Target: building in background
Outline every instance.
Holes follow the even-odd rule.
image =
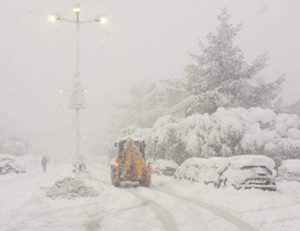
[[[285,111],[291,113],[297,114],[299,118],[300,116],[300,100],[297,101],[293,104],[287,107]]]
[[[179,118],[184,118],[186,115],[186,111],[189,106],[193,102],[194,96],[189,95],[179,80],[169,81],[171,80],[158,80],[160,81],[148,82],[142,82],[135,85],[131,87],[130,92],[132,98],[130,102],[116,105],[115,106],[120,109],[128,110],[130,115],[130,121],[136,121],[136,123],[131,122],[131,124],[138,125],[143,127],[152,126],[156,119],[162,116],[167,115],[172,115]]]

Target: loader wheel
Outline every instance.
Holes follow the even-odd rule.
[[[144,187],[145,187],[149,188],[150,186],[150,182],[146,182],[144,183]]]
[[[112,178],[112,183],[115,187],[119,187],[120,185],[120,181],[119,177],[116,177],[116,176]]]
[[[149,188],[150,187],[151,179],[151,177],[147,176],[149,177],[142,178],[139,183],[141,184],[139,185]]]
[[[112,183],[115,187],[119,187],[120,185],[120,178],[116,172],[116,171],[112,166],[111,168],[111,179]]]
[[[116,187],[120,187],[120,182],[115,182],[114,185]]]
[[[141,186],[149,188],[150,186],[150,182],[148,181],[144,182],[146,181],[141,181],[140,184]]]

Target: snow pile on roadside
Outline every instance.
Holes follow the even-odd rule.
[[[58,199],[56,198],[63,199],[71,199],[79,197],[91,197],[98,196],[98,192],[96,191],[91,187],[86,186],[84,182],[79,179],[77,179],[70,177],[66,177],[65,179],[59,180],[55,182],[54,186],[49,188],[46,194],[48,198],[54,199]]]

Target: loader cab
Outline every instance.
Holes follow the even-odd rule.
[[[146,144],[144,140],[138,139],[133,139],[134,143],[135,146],[142,155],[145,161],[145,152]],[[115,148],[116,146],[117,150],[118,155],[123,157],[125,153],[126,147],[125,148],[126,138],[125,138],[123,139],[122,139],[118,142],[115,143]]]

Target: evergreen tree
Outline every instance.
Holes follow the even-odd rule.
[[[194,104],[188,109],[188,115],[196,112],[201,113],[212,113],[219,107],[243,107],[247,108],[253,106],[272,107],[274,99],[278,99],[277,97],[281,89],[281,85],[284,80],[283,76],[279,77],[275,82],[255,86],[249,83],[258,73],[266,67],[268,59],[267,54],[259,55],[251,64],[247,64],[241,49],[234,45],[234,40],[238,33],[241,29],[241,25],[234,26],[230,22],[230,16],[225,8],[218,17],[219,25],[216,33],[209,33],[207,36],[208,43],[205,47],[201,42],[202,55],[192,55],[196,62],[186,68],[187,76],[187,90],[197,96]]]

